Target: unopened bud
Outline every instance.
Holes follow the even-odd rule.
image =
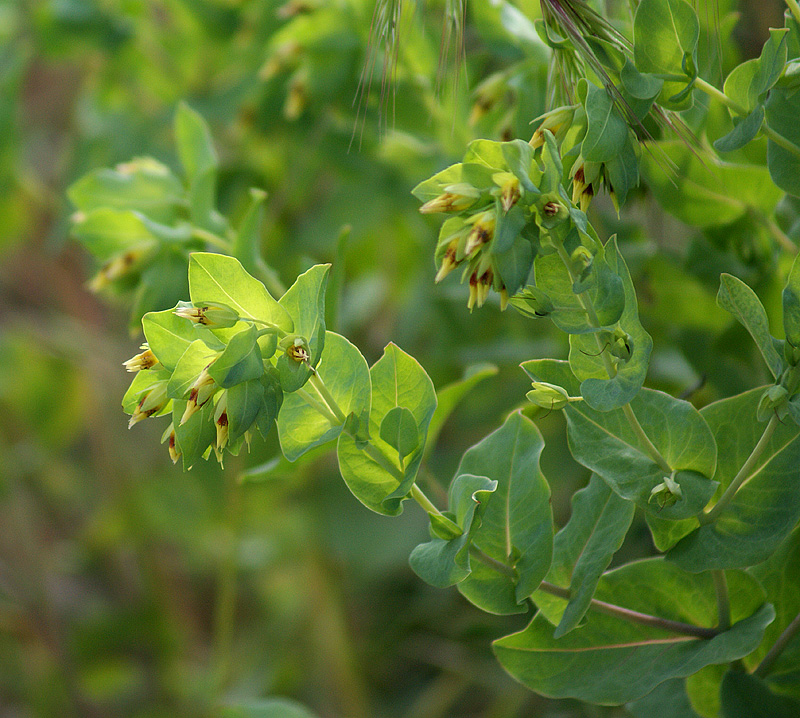
[[[123,363],[127,371],[132,373],[144,370],[148,370],[159,365],[159,361],[146,342],[140,346],[143,351]]]
[[[467,238],[465,249],[465,255],[469,256],[492,240],[496,224],[496,213],[494,209],[490,209],[478,214],[468,220],[473,226]]]
[[[554,305],[548,296],[542,291],[536,287],[529,285],[512,297],[511,296],[510,303],[515,309],[525,316],[533,318],[543,318],[548,316],[554,309]]]
[[[543,382],[533,382],[531,391],[526,394],[526,398],[532,403],[537,406],[545,409],[557,411],[563,409],[569,402],[569,395],[566,390],[559,386]]]
[[[166,407],[170,400],[167,395],[167,380],[157,382],[143,394],[132,415],[129,421],[128,427],[130,428],[140,421],[157,413]]]
[[[682,491],[680,485],[674,480],[673,476],[664,476],[663,481],[654,487],[651,492],[648,503],[655,498],[661,509],[674,505],[682,496]]]
[[[610,338],[609,352],[614,356],[624,362],[630,361],[633,351],[633,338],[621,328],[617,328]]]
[[[458,183],[444,187],[444,192],[440,195],[430,200],[421,206],[419,210],[422,213],[460,212],[469,208],[477,201],[480,196],[480,191],[472,185],[465,183]]]
[[[239,320],[239,314],[233,309],[226,304],[214,302],[206,302],[204,303],[198,303],[182,306],[174,310],[175,315],[189,320],[195,323],[214,328],[228,328],[234,326]]]
[[[576,106],[558,108],[541,116],[542,122],[535,131],[529,143],[532,148],[536,149],[544,145],[544,130],[550,131],[554,135],[557,142],[561,142],[573,120],[575,112]]]
[[[787,415],[789,408],[789,394],[787,389],[780,385],[774,385],[765,391],[760,400],[757,409],[757,420],[761,422],[768,420],[774,414],[781,420]]]

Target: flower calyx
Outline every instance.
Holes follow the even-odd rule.
[[[663,481],[655,486],[651,491],[648,503],[655,499],[661,509],[672,506],[682,498],[682,490],[680,486],[674,479],[674,473],[670,476],[664,476]]]
[[[774,413],[779,420],[783,420],[789,412],[789,391],[783,386],[778,384],[767,389],[761,397],[757,409],[756,419],[760,422],[767,421]]]
[[[232,308],[226,304],[215,302],[197,302],[195,303],[181,303],[174,311],[175,315],[189,320],[194,323],[213,328],[231,328],[240,320],[239,314]]]
[[[127,371],[131,373],[161,367],[160,363],[158,359],[149,347],[148,343],[144,343],[140,347],[143,351],[123,363]]]
[[[307,363],[310,357],[310,351],[307,340],[303,337],[298,335],[293,334],[285,336],[279,343],[279,348],[283,350],[288,358],[298,363]]]
[[[560,386],[544,382],[533,382],[531,391],[526,394],[526,398],[536,406],[545,409],[556,411],[563,409],[571,401],[568,392]]]

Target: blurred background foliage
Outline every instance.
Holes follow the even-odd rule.
[[[321,718],[404,718],[628,715],[624,712],[535,697],[505,675],[491,656],[490,640],[523,626],[525,616],[491,618],[468,605],[455,590],[437,591],[413,577],[406,560],[412,547],[426,538],[425,517],[413,507],[394,522],[370,513],[347,494],[330,453],[318,450],[294,465],[276,459],[278,446],[259,442],[220,472],[214,461],[182,474],[158,443],[160,428],[146,422],[129,434],[119,402],[128,380],[121,366],[142,341],[129,330],[130,296],[91,295],[85,284],[97,267],[69,235],[68,187],[89,171],[148,155],[178,170],[171,127],[178,101],[185,100],[209,122],[220,158],[219,208],[236,223],[245,211],[250,186],[267,190],[262,253],[286,285],[312,263],[333,261],[338,284],[335,326],[374,361],[390,339],[418,358],[439,388],[460,377],[469,365],[491,361],[500,371],[473,391],[445,427],[423,473],[426,489],[441,496],[464,450],[497,426],[506,413],[521,404],[528,386],[516,364],[534,357],[567,355],[560,334],[493,305],[470,315],[465,290],[452,279],[434,288],[432,252],[439,222],[419,215],[410,188],[460,157],[471,138],[529,138],[529,122],[546,110],[548,54],[531,25],[540,12],[536,0],[470,0],[463,29],[466,63],[439,65],[443,22],[459,2],[404,3],[395,55],[374,29],[373,0],[0,0],[0,584],[0,718],[240,715],[229,705],[248,700],[257,716],[257,701],[277,694],[299,701]],[[603,238],[617,231],[639,291],[643,321],[656,340],[649,385],[692,396],[699,405],[758,384],[766,377],[750,343],[713,302],[720,271],[730,271],[754,286],[774,316],[788,261],[775,247],[776,229],[795,241],[800,235],[796,199],[691,228],[657,182],[636,192],[618,219],[609,201],[596,201],[591,216]],[[704,9],[705,76],[716,83],[736,62],[758,55],[769,25],[781,26],[781,2],[698,2]],[[538,421],[548,443],[543,460],[558,523],[568,519],[570,495],[589,478],[567,455],[561,418],[552,414]],[[718,108],[697,105],[686,118],[700,140],[719,137],[730,118]],[[652,549],[641,519],[617,561],[647,555]],[[764,145],[755,141],[732,160],[763,164]],[[390,66],[391,86],[380,81],[384,64]]]

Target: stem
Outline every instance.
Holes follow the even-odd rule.
[[[699,77],[694,80],[694,87],[702,91],[720,102],[737,114],[743,118],[751,114],[748,110],[731,99],[725,94],[709,83]],[[800,158],[800,147],[772,129],[766,122],[763,122],[763,129],[767,137],[784,149],[790,152]]]
[[[800,23],[800,7],[796,0],[786,0],[786,3],[792,14],[797,22]]]
[[[325,404],[319,401],[306,391],[305,389],[301,388],[296,393],[313,408],[331,423],[333,427],[341,424],[336,417],[328,408]]]
[[[312,373],[309,381],[314,387],[335,416],[337,424],[344,424],[346,420],[346,416],[330,392],[322,379],[316,371],[312,368]]]
[[[774,220],[768,217],[761,215],[757,215],[762,219],[767,229],[779,245],[786,251],[794,254],[798,252],[798,247],[788,235],[784,233]]]
[[[717,100],[742,117],[747,117],[750,113],[748,110],[731,99],[723,92],[701,78],[697,77],[694,81],[694,86],[698,89]]]
[[[441,512],[436,507],[418,486],[416,483],[412,486],[411,493],[411,497],[429,514],[441,515]]]
[[[592,599],[589,607],[602,613],[620,618],[629,622],[647,626],[655,627],[694,637],[706,639],[712,638],[718,634],[718,630],[713,628],[707,628],[650,615],[598,600]],[[539,585],[539,590],[564,599],[570,599],[570,590],[545,581]]]
[[[754,675],[762,678],[767,675],[777,659],[788,644],[800,631],[800,614],[798,614],[788,626],[784,630],[754,671]]]
[[[718,516],[730,503],[741,486],[751,477],[753,470],[772,437],[779,422],[777,414],[773,414],[756,446],[746,461],[718,501],[709,512],[697,516],[702,526],[715,520]]]
[[[625,416],[629,424],[640,441],[644,450],[657,465],[667,474],[672,474],[672,469],[666,460],[649,438],[637,418],[629,403],[622,407]],[[584,293],[575,295],[588,317],[591,325],[596,328],[600,328],[600,322],[590,296]],[[610,379],[616,375],[616,368],[601,343],[599,336],[595,332],[594,336],[607,373]],[[576,279],[571,266],[569,257],[563,245],[556,243],[558,253],[568,272],[573,285]]]
[[[231,253],[232,247],[232,243],[217,235],[211,232],[198,227],[192,227],[191,234],[193,238],[199,239],[221,250],[227,254]]]
[[[602,613],[620,618],[629,622],[670,631],[683,635],[704,639],[714,638],[720,631],[714,628],[707,628],[646,614],[602,601],[593,598],[590,603],[590,608]],[[470,548],[470,556],[504,576],[516,579],[516,573],[512,568],[488,555],[473,544]],[[570,590],[545,581],[539,585],[538,590],[566,600],[570,599]]]
[[[711,573],[717,598],[718,614],[718,624],[717,628],[721,632],[728,630],[731,626],[730,603],[727,581],[724,571],[719,569],[711,570]]]

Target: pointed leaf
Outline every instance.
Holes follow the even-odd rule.
[[[436,406],[436,396],[431,380],[416,360],[393,344],[389,344],[381,358],[370,369],[372,388],[372,404],[369,423],[373,447],[361,448],[354,438],[347,434],[340,435],[338,446],[338,457],[341,474],[353,494],[366,506],[374,511],[388,515],[397,515],[402,512],[402,501],[407,498],[417,474],[427,434],[427,429]],[[397,452],[380,437],[380,426],[387,413],[399,405],[408,409],[415,418],[421,443],[401,468],[393,458]]]
[[[208,373],[220,387],[230,388],[242,382],[258,379],[264,373],[264,367],[259,346],[257,342],[257,329],[250,324],[247,328],[239,331],[231,337],[225,349],[208,368]]]
[[[400,462],[419,446],[419,435],[415,418],[407,408],[398,406],[390,410],[383,418],[380,428],[380,438],[397,451]]]
[[[264,401],[264,386],[258,378],[236,384],[228,390],[226,411],[228,420],[229,443],[233,444],[252,426],[262,408]]]
[[[557,639],[577,626],[587,611],[600,577],[608,566],[615,552],[620,548],[632,521],[634,513],[634,504],[621,498],[597,475],[593,474],[588,486],[575,494],[572,500],[572,514],[569,521],[554,537],[553,564],[545,580],[570,589],[570,599],[565,609],[562,600],[555,607],[552,595],[540,591],[534,593],[534,600],[550,621],[558,624],[554,635]]]
[[[628,138],[629,128],[627,123],[620,113],[608,92],[589,83],[585,104],[585,109],[588,121],[588,127],[581,148],[581,153],[585,161],[596,162],[608,162],[622,152]]]
[[[142,320],[142,325],[145,337],[150,348],[165,368],[169,370],[173,370],[178,361],[191,343],[198,338],[191,321],[175,315],[173,309],[147,313]]]
[[[767,559],[800,519],[800,493],[796,489],[797,468],[800,463],[800,427],[791,422],[779,424],[748,479],[714,522],[700,527],[680,541],[669,553],[669,559],[688,571],[751,566]],[[719,459],[714,479],[720,482],[719,494],[728,486],[759,441],[765,425],[756,421],[757,406],[764,389],[760,388],[705,406],[701,412],[713,432],[718,446]]]
[[[181,102],[178,106],[175,117],[175,134],[178,152],[187,177],[191,181],[200,174],[217,167],[217,159],[209,129],[203,118],[185,103]]]
[[[736,277],[728,274],[722,274],[717,299],[718,305],[732,314],[748,331],[762,354],[773,377],[778,380],[783,371],[783,360],[774,346],[765,309],[753,290]]]
[[[462,530],[462,534],[447,541],[434,535],[430,542],[418,545],[412,552],[409,561],[412,569],[425,581],[434,586],[442,588],[456,584],[468,576],[470,572],[469,548],[474,530],[480,525],[481,515],[497,486],[496,482],[483,477],[466,474],[455,477],[450,487],[448,505],[457,524]]]
[[[664,681],[690,675],[707,665],[726,663],[746,655],[759,644],[765,628],[775,616],[769,603],[755,609],[761,600],[756,583],[742,572],[728,575],[734,625],[731,629],[710,639],[695,638],[654,627],[638,625],[613,616],[591,611],[586,626],[557,639],[553,638],[551,625],[543,615],[537,615],[525,630],[495,641],[494,650],[502,665],[518,680],[536,692],[554,698],[572,697],[595,703],[613,705],[637,699]],[[650,559],[629,564],[605,574],[598,585],[597,598],[632,610],[699,626],[713,626],[717,619],[717,605],[710,575],[688,574],[660,559]]]
[[[518,604],[533,593],[549,569],[552,556],[553,529],[549,487],[540,469],[539,460],[544,443],[536,426],[519,413],[512,413],[501,427],[466,452],[462,458],[457,474],[470,474],[485,476],[497,482],[498,486],[483,516],[482,524],[473,537],[475,545],[491,557],[515,568],[517,578],[514,594]],[[458,587],[466,597],[485,610],[491,610],[489,601],[483,602],[483,592],[493,593],[496,589],[471,584],[472,576]],[[496,583],[512,583],[509,578],[496,574]]]
[[[219,254],[197,252],[190,255],[189,272],[190,295],[193,303],[212,302],[219,302],[234,308],[241,316],[259,320],[278,327],[287,332],[292,332],[294,328],[292,320],[288,313],[267,291],[263,284],[248,274],[237,259]]]

